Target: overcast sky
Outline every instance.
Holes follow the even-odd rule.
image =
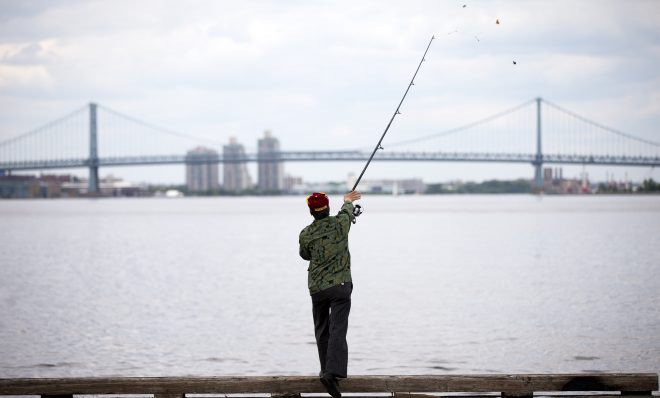
[[[0,0],[0,141],[42,125],[92,101],[160,126],[225,143],[233,135],[251,151],[265,129],[271,129],[285,150],[349,149],[374,145],[395,108],[432,34],[437,37],[397,120],[389,132],[387,140],[396,141],[434,133],[465,124],[539,96],[599,122],[647,139],[660,140],[660,0],[595,1],[411,1],[170,1],[166,0],[62,1]],[[420,177],[429,182],[453,179],[531,178],[532,165],[378,163],[371,167],[366,178]],[[360,171],[362,163],[287,163],[286,171],[312,181],[345,179],[348,173]],[[183,166],[101,169],[101,174],[113,173],[134,181],[183,182]],[[612,173],[619,178],[660,178],[658,170],[591,166],[587,171],[596,179]],[[565,168],[564,176],[578,175],[580,168]]]

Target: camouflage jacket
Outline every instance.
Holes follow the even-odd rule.
[[[299,253],[302,258],[310,261],[308,269],[308,287],[311,295],[343,282],[351,282],[350,259],[350,253],[348,247],[348,236],[353,216],[353,204],[345,201],[337,216],[329,216],[320,220],[315,220],[301,231],[299,238]]]

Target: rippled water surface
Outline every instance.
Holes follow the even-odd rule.
[[[297,256],[297,235],[310,220],[302,197],[265,198],[219,198],[16,201],[0,201],[0,377],[139,375],[227,375],[316,374],[318,370],[310,301],[306,287],[306,263]],[[351,232],[350,240],[355,288],[349,330],[349,374],[410,374],[515,372],[660,371],[660,197],[406,196],[362,199],[365,212]],[[341,198],[334,197],[331,202],[337,211]]]

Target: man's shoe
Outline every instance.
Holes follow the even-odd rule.
[[[329,374],[325,374],[319,379],[324,386],[329,394],[334,398],[341,398],[342,396],[336,379],[333,375]]]

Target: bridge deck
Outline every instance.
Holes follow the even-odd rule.
[[[223,157],[219,155],[211,159],[201,160],[191,160],[182,155],[124,156],[126,157],[102,157],[97,159],[96,166],[103,167],[114,166],[219,163],[272,162],[303,162],[366,161],[369,157],[370,153],[355,151],[301,151],[297,152],[281,152],[274,156],[267,157],[263,155],[253,154],[247,154],[241,157]],[[415,162],[490,162],[535,164],[537,160],[536,155],[519,153],[479,153],[445,152],[380,152],[374,157],[374,161]],[[660,157],[591,155],[577,155],[545,154],[542,159],[543,163],[554,164],[603,165],[653,167],[660,166]],[[28,170],[90,167],[89,158],[70,159],[22,161],[9,162],[0,160],[0,170]]]

